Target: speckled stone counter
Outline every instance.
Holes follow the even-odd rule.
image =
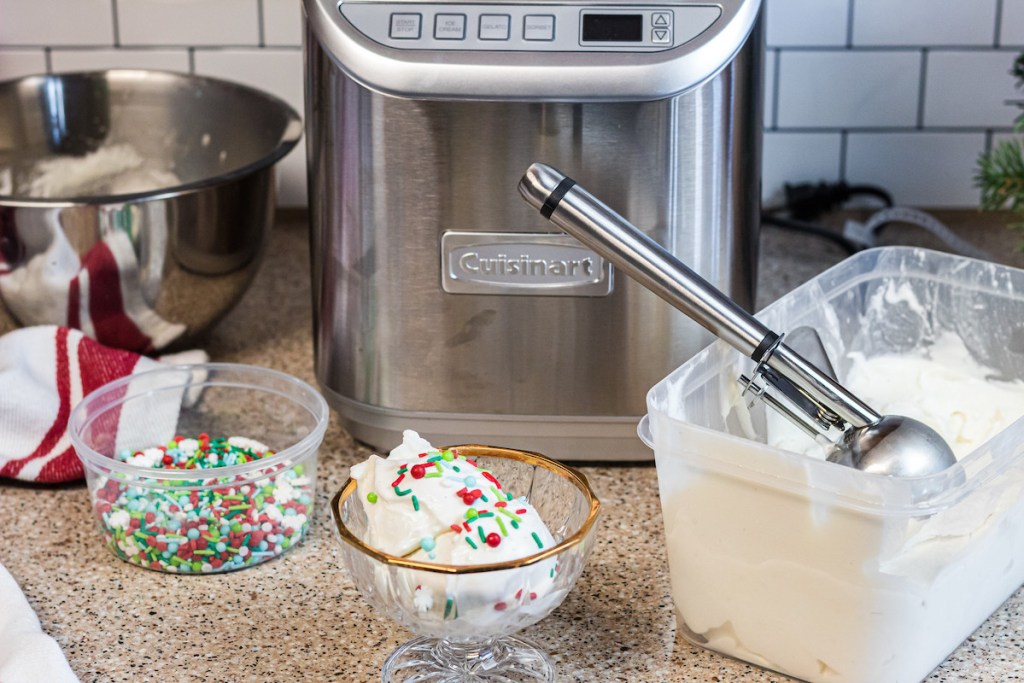
[[[344,481],[349,466],[369,455],[342,430],[334,417],[321,451],[316,514],[308,539],[278,560],[239,572],[217,576],[173,576],[142,570],[117,560],[104,548],[92,524],[85,484],[55,488],[0,484],[0,560],[20,583],[46,631],[56,638],[82,682],[301,682],[378,680],[383,659],[410,635],[370,611],[347,576],[330,524],[328,500]],[[598,543],[581,580],[560,608],[525,634],[546,648],[557,661],[559,680],[592,682],[783,681],[788,679],[677,641],[661,527],[655,468],[651,465],[584,467],[604,505]],[[250,292],[213,334],[206,347],[213,359],[270,366],[313,382],[307,233],[301,216],[285,216],[275,229],[268,255]],[[934,672],[928,682],[1024,680],[1024,591],[1019,591]],[[762,244],[760,305],[766,303],[844,257],[832,244],[767,228]],[[992,217],[957,214],[969,238],[1015,265],[1024,265],[1014,250],[1014,237]],[[887,237],[888,241],[921,240],[902,231]]]

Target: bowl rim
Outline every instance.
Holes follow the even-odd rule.
[[[330,418],[329,406],[320,392],[304,381],[285,372],[260,366],[237,363],[211,362],[188,364],[168,364],[123,377],[102,385],[85,396],[72,410],[68,420],[67,431],[76,454],[86,467],[93,466],[132,477],[131,485],[143,487],[162,486],[179,481],[193,482],[242,475],[272,476],[274,472],[263,472],[283,463],[301,464],[310,453],[315,453],[325,434]],[[316,421],[314,428],[295,443],[269,457],[256,459],[244,464],[204,469],[170,469],[147,467],[126,463],[100,453],[82,441],[80,433],[100,416],[140,395],[150,395],[161,391],[218,386],[257,389],[295,402],[295,398],[270,388],[236,381],[218,381],[209,379],[209,371],[244,372],[281,380],[296,388],[298,392],[312,401],[312,405],[297,403],[308,411]],[[190,378],[203,371],[208,373],[198,382],[188,381],[166,387],[161,387],[131,396],[123,396],[103,406],[102,412],[86,418],[86,406],[89,402],[123,388],[140,379],[173,372],[186,373]]]
[[[437,451],[452,450],[469,457],[493,457],[506,458],[542,467],[567,479],[583,493],[590,505],[587,517],[576,531],[558,543],[537,553],[508,561],[487,564],[459,565],[423,562],[389,554],[370,546],[352,533],[341,518],[341,505],[357,491],[358,482],[350,476],[331,500],[331,513],[341,539],[359,552],[385,565],[440,574],[463,575],[519,568],[535,564],[552,557],[580,544],[589,537],[600,513],[601,505],[586,476],[575,468],[535,452],[517,449],[477,444],[465,444],[451,446],[437,447]]]
[[[290,152],[301,138],[303,130],[302,119],[293,107],[278,96],[258,88],[230,80],[198,74],[161,69],[144,69],[115,68],[107,69],[33,74],[0,81],[0,87],[19,87],[23,84],[51,79],[84,78],[131,80],[162,79],[187,83],[205,83],[229,90],[240,90],[265,101],[282,112],[286,121],[278,140],[268,153],[253,162],[224,173],[188,182],[148,191],[106,195],[89,195],[47,198],[0,194],[0,206],[15,208],[43,207],[48,208],[60,208],[171,199],[234,181],[270,168]]]

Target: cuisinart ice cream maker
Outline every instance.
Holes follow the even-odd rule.
[[[635,433],[648,388],[712,340],[708,333],[569,236],[559,233],[518,196],[517,183],[531,162],[545,162],[581,182],[718,288],[749,308],[753,300],[759,206],[762,52],[759,0],[672,3],[604,2],[435,2],[363,0],[306,0],[306,78],[315,358],[318,381],[354,437],[384,451],[400,442],[401,429],[414,428],[437,444],[486,443],[535,450],[566,460],[638,460],[652,457]]]

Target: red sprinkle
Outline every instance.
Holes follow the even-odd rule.
[[[462,531],[462,527],[460,525],[456,524],[452,524],[451,526],[450,524],[450,528],[457,533],[459,533]]]
[[[494,507],[498,507],[503,508],[507,506],[506,502],[502,501],[498,501],[494,503]]]
[[[498,611],[504,611],[507,607],[506,603],[504,602],[499,602],[494,604],[494,609]]]
[[[401,474],[396,480],[391,483],[391,487],[393,488],[397,487],[401,483],[404,478],[405,474]]]
[[[470,493],[465,494],[461,497],[463,501],[467,506],[472,505],[476,498]]]
[[[515,511],[515,513],[520,515],[525,514],[527,513],[527,509],[519,509]]]
[[[425,466],[422,464],[413,465],[410,471],[411,474],[414,479],[420,479],[424,477],[425,473]]]
[[[489,481],[494,484],[496,488],[500,490],[502,488],[500,484],[495,477],[488,472],[481,472],[482,476]]]
[[[491,532],[486,537],[486,543],[491,547],[497,547],[501,542],[501,538],[498,533]]]

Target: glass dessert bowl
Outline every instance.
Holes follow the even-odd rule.
[[[460,457],[484,472],[487,479],[477,491],[482,502],[467,503],[466,520],[460,529],[437,539],[438,547],[448,542],[475,549],[495,546],[520,532],[537,551],[508,561],[474,564],[444,564],[428,560],[434,552],[393,555],[374,548],[367,539],[372,536],[370,507],[378,504],[377,493],[360,493],[356,479],[350,478],[330,504],[341,542],[344,560],[356,585],[372,607],[417,635],[386,658],[382,673],[383,682],[423,680],[451,682],[502,681],[555,681],[554,668],[545,651],[514,633],[543,619],[559,606],[579,578],[594,542],[600,505],[583,473],[533,452],[478,445],[465,445],[433,450],[434,458],[444,457],[448,479],[455,479]],[[553,540],[546,544],[517,514],[526,500],[531,514],[537,514]],[[393,488],[400,497],[413,488],[396,479]],[[484,519],[500,527],[500,532],[485,533]],[[442,461],[424,458],[424,465],[441,470]],[[424,537],[422,550],[434,551],[435,540]],[[407,504],[420,510],[413,494]],[[451,492],[454,497],[462,493],[455,484]]]

